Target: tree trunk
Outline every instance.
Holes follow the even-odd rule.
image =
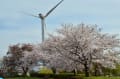
[[[94,67],[94,76],[97,76],[97,71],[98,73],[97,68],[97,64],[95,62]]]
[[[77,73],[77,69],[75,68],[73,72],[74,73],[74,77]]]
[[[52,69],[53,74],[56,74],[57,70],[56,72],[56,68],[52,67],[51,69]]]
[[[85,76],[88,77],[89,77],[89,68],[87,64],[84,64],[84,68]]]
[[[96,63],[94,67],[95,67],[94,70],[94,76],[98,76],[102,75],[102,72],[100,64]]]
[[[96,68],[95,68],[94,72],[94,76],[97,76],[97,72],[98,72]]]
[[[29,76],[27,75],[28,73],[28,67],[24,68],[25,67],[22,67],[23,71],[23,75],[25,76]]]

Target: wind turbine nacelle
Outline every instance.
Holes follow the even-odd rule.
[[[44,19],[46,17],[44,15],[40,13],[39,16],[39,18]]]

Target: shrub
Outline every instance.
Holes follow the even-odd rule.
[[[40,69],[39,73],[42,74],[53,74],[52,70],[46,67],[42,67],[44,68]]]

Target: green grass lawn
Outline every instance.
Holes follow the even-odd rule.
[[[40,78],[28,77],[18,77],[14,78],[4,78],[7,79],[40,79]]]
[[[87,78],[83,78],[86,79],[120,79],[120,77],[89,77]]]
[[[120,77],[88,77],[86,78],[82,78],[85,79],[120,79]],[[30,77],[32,78],[28,77],[24,78],[26,77],[18,77],[16,78],[4,78],[7,79],[39,79],[41,78],[36,78]],[[48,79],[52,79],[54,78],[50,78]],[[42,77],[41,79],[43,79]],[[79,77],[78,79],[80,79]]]

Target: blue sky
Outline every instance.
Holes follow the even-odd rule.
[[[11,45],[19,43],[32,43],[36,44],[41,42],[41,26],[40,19],[34,17],[28,16],[22,13],[23,12],[31,13],[32,14],[37,15],[38,13],[42,13],[44,14],[56,4],[56,3],[61,0],[0,0],[0,57],[4,56],[6,53],[8,49],[8,46]],[[69,23],[78,24],[82,22],[86,23],[87,24],[96,24],[103,28],[103,32],[115,34],[120,34],[120,21],[120,0],[64,0],[64,2],[51,13],[46,19],[47,26],[47,30],[48,32],[52,32],[56,30],[55,29],[60,27],[61,24],[65,23]]]

